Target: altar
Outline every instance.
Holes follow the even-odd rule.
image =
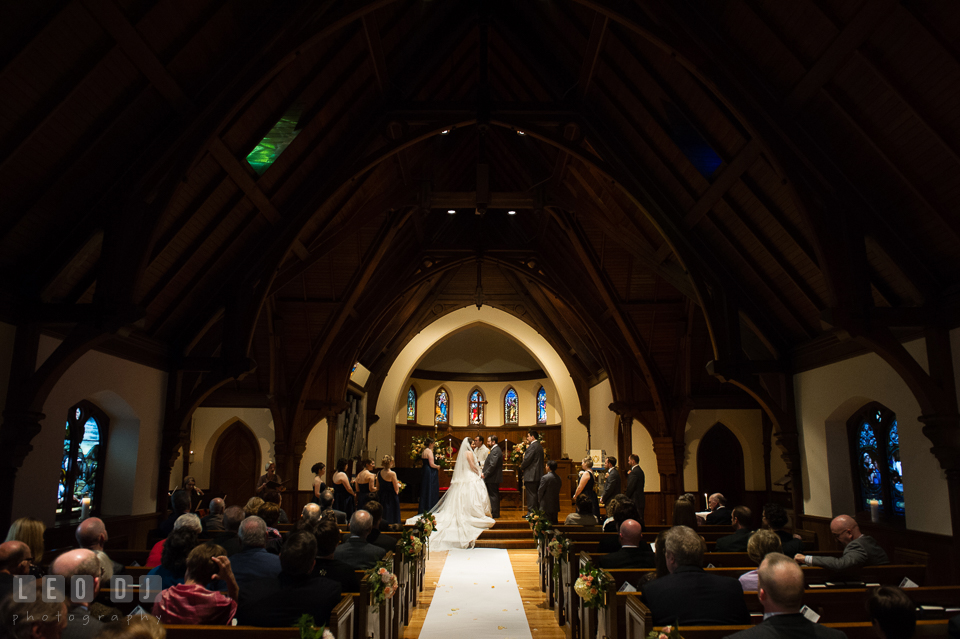
[[[505,464],[503,469],[502,480],[499,489],[501,502],[501,506],[515,507],[519,508],[522,503],[522,488],[518,479],[518,469],[512,464]],[[443,468],[439,470],[439,479],[440,491],[442,495],[449,488],[453,472],[453,468]]]

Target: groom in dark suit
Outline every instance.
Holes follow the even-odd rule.
[[[500,509],[499,486],[502,481],[502,476],[504,459],[501,447],[497,444],[498,440],[497,435],[492,435],[487,438],[487,442],[490,452],[485,461],[482,472],[484,482],[490,499],[491,511],[492,518],[500,518]]]
[[[544,451],[537,438],[538,434],[535,430],[529,430],[526,438],[528,445],[523,458],[520,469],[523,475],[523,480],[526,496],[528,516],[534,510],[538,508],[539,499],[538,494],[540,481],[544,473]]]

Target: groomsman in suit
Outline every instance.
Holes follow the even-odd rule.
[[[547,462],[548,472],[541,477],[538,493],[539,507],[553,524],[557,524],[560,507],[560,494],[562,482],[561,478],[556,474],[558,463],[554,459]]]
[[[607,473],[601,500],[606,508],[608,517],[613,517],[609,509],[609,505],[610,501],[613,497],[621,492],[621,479],[618,471],[616,467],[617,459],[612,456],[607,456],[605,463],[605,468]]]
[[[490,452],[484,463],[482,474],[490,498],[491,510],[491,516],[496,519],[500,517],[500,509],[499,486],[502,481],[503,461],[503,453],[501,448],[497,443],[499,438],[495,435],[492,435],[487,438],[487,444],[490,448]]]
[[[538,434],[536,430],[529,430],[526,439],[528,445],[521,464],[520,470],[523,474],[523,480],[526,496],[528,515],[538,507],[539,498],[538,494],[540,481],[544,473],[544,451],[537,438]]]
[[[645,506],[645,496],[644,492],[645,484],[645,476],[643,471],[639,464],[639,456],[631,453],[628,457],[628,463],[630,467],[627,478],[628,478],[625,494],[633,500],[636,506],[639,516],[639,521],[643,523],[644,510]]]

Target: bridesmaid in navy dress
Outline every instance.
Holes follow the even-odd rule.
[[[373,473],[374,463],[372,459],[365,459],[361,462],[363,467],[356,479],[357,493],[356,508],[361,508],[376,495],[376,474]]]
[[[425,513],[434,507],[439,500],[439,467],[434,460],[434,456],[435,440],[428,438],[426,441],[426,447],[422,454],[422,476],[420,500],[418,513]]]
[[[582,473],[575,493],[573,497],[573,502],[575,505],[577,496],[583,493],[590,499],[592,503],[593,513],[599,523],[601,522],[600,513],[599,498],[595,489],[595,480],[593,470],[593,462],[591,457],[585,457],[582,462]]]
[[[336,470],[332,478],[334,494],[334,508],[346,513],[348,521],[355,510],[355,494],[346,471],[349,461],[342,458],[337,461]]]
[[[400,525],[400,505],[399,498],[400,486],[396,473],[391,469],[394,461],[393,456],[385,455],[382,461],[382,469],[378,474],[377,480],[378,488],[378,497],[383,509],[382,520],[388,524]]]

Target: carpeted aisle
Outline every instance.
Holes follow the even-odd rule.
[[[504,549],[476,548],[474,549],[449,551],[420,635],[420,639],[482,639],[486,638],[509,639],[522,639],[532,637],[508,553]]]

